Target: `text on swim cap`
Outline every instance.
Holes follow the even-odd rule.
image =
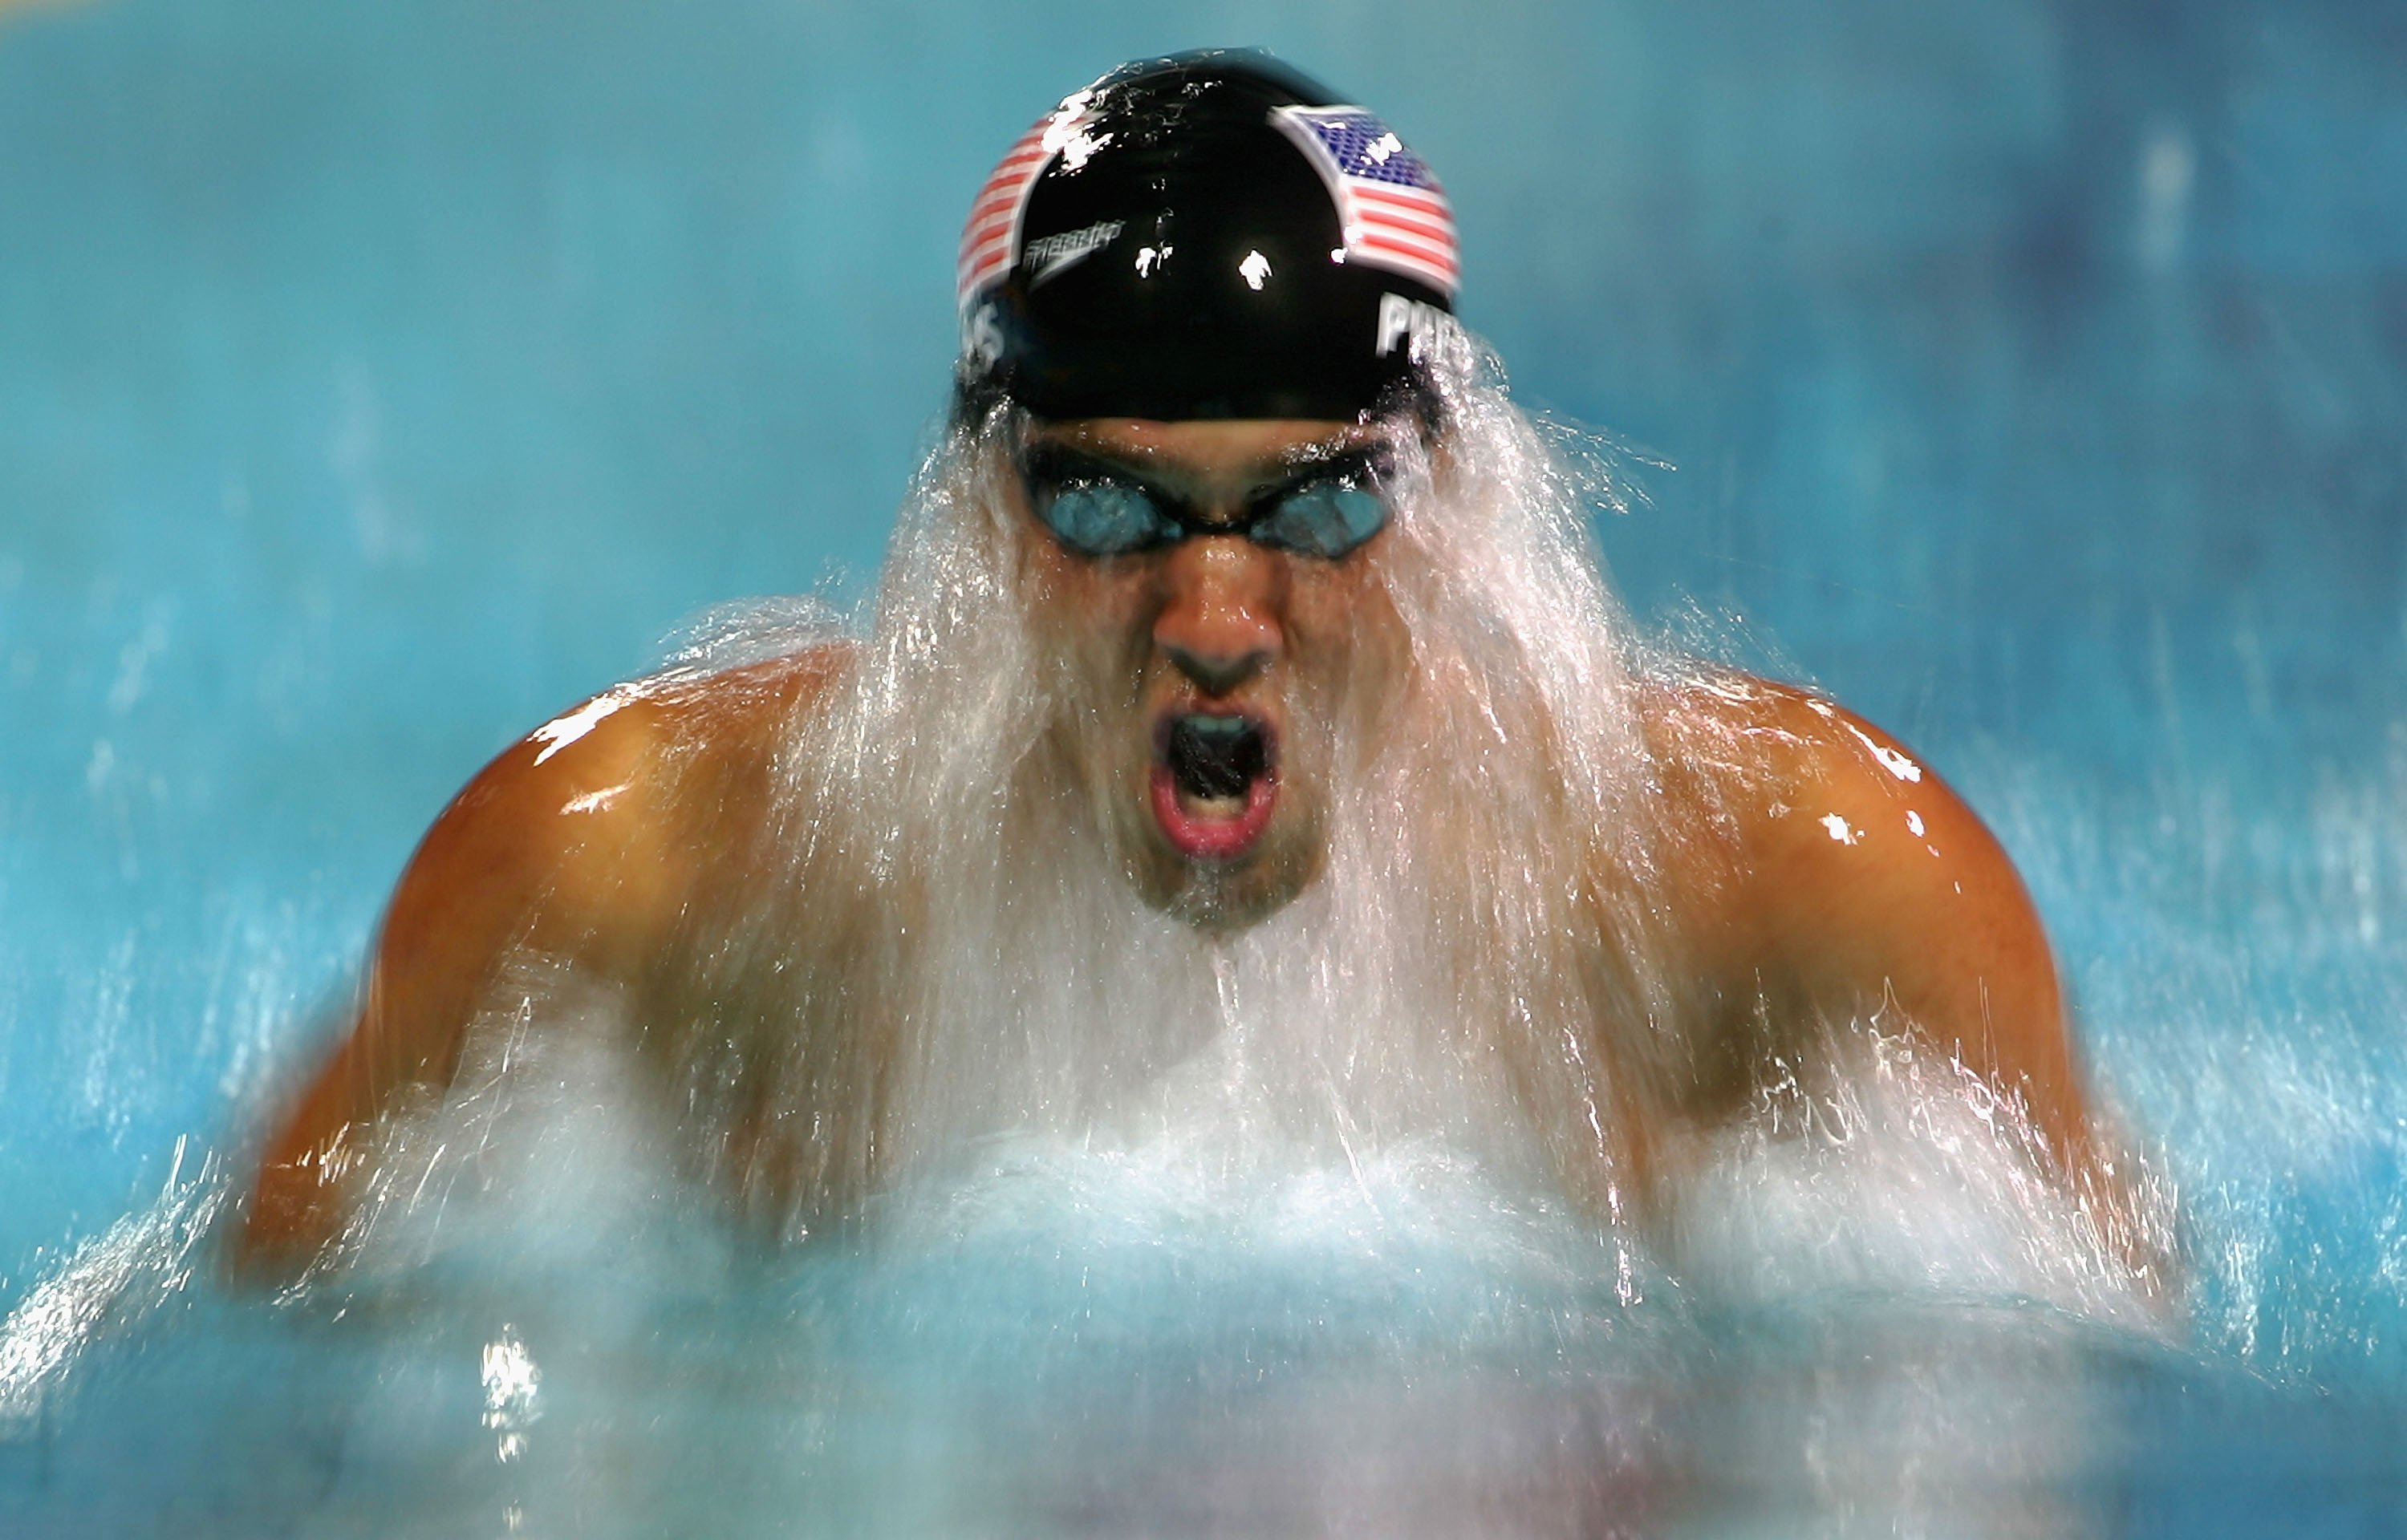
[[[1408,357],[1417,362],[1431,356],[1442,342],[1459,332],[1459,323],[1452,315],[1441,307],[1389,291],[1382,294],[1376,320],[1374,356],[1388,358],[1400,344],[1406,347]]]
[[[1028,243],[1021,257],[1023,264],[1033,269],[1028,286],[1033,289],[1115,239],[1125,226],[1121,220],[1109,220],[1094,223],[1084,228],[1045,236]]]

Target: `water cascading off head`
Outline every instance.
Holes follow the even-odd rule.
[[[1128,66],[1067,99],[1004,160],[964,238],[961,404],[907,499],[867,631],[842,680],[783,745],[780,878],[712,953],[719,967],[788,966],[780,1022],[729,1038],[748,1076],[771,1070],[785,1114],[848,1127],[812,1153],[801,1207],[956,1162],[978,1138],[1008,1129],[1085,1140],[1185,1139],[1218,1167],[1346,1159],[1417,1138],[1572,1189],[1593,1212],[1613,1208],[1621,1107],[1650,1067],[1612,1065],[1596,1023],[1645,1023],[1656,983],[1642,897],[1651,834],[1630,694],[1630,632],[1602,576],[1587,520],[1616,491],[1593,466],[1568,466],[1505,397],[1493,360],[1453,323],[1453,233],[1434,177],[1376,118],[1258,55],[1206,54]],[[1014,450],[1032,425],[1075,412],[1212,419],[1280,414],[1373,426],[1383,435],[1386,530],[1351,557],[1366,576],[1357,613],[1385,617],[1397,666],[1275,677],[1280,774],[1326,783],[1308,879],[1270,912],[1213,924],[1211,873],[1161,903],[1131,883],[1130,839],[1077,748],[1114,723],[1113,681],[1079,665],[1083,628],[1047,603],[1041,527],[1015,497]],[[1213,774],[1260,774],[1265,750],[1177,742]],[[1392,194],[1420,200],[1441,225],[1364,214]],[[862,1106],[832,1119],[832,1095]]]

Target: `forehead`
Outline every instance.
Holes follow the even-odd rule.
[[[1199,477],[1250,473],[1387,441],[1389,431],[1380,424],[1313,419],[1255,419],[1162,421],[1134,418],[1099,417],[1030,422],[1025,437],[1029,445],[1055,445],[1137,467]]]

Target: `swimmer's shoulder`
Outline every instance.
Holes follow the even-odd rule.
[[[489,762],[460,794],[448,812],[525,820],[583,814],[602,824],[664,811],[665,801],[706,790],[721,792],[762,770],[797,717],[816,709],[854,662],[857,646],[836,642],[707,674],[670,672],[617,685],[542,724]]]
[[[1819,692],[1731,670],[1711,669],[1640,680],[1636,694],[1641,730],[1654,758],[1670,784],[1689,796],[1709,799],[1732,818],[1755,810],[1774,817],[1810,803],[1833,802],[1838,811],[1861,810],[1897,800],[1916,786],[1930,786],[1953,798],[1930,770],[1894,735]]]
[[[596,699],[623,694],[643,706],[633,723],[657,744],[729,754],[764,747],[800,713],[816,709],[856,664],[861,650],[857,643],[840,640],[706,673],[676,671],[634,681]]]
[[[2110,1232],[2140,1265],[2158,1262],[2131,1228],[2134,1202],[2092,1134],[2060,986],[2042,917],[2005,850],[1964,799],[1897,737],[1816,692],[1728,671],[1642,683],[1638,710],[1668,817],[1659,863],[1699,984],[1691,994],[1740,1056],[1816,1052],[1817,1036],[1793,1037],[1781,1024],[1893,1019],[2014,1097],[2080,1190],[2101,1202]]]
[[[388,903],[354,1028],[270,1138],[241,1243],[248,1263],[294,1266],[332,1237],[343,1213],[335,1153],[351,1127],[376,1120],[405,1085],[448,1083],[491,982],[512,959],[534,954],[615,984],[640,984],[657,964],[664,937],[695,897],[722,888],[755,843],[743,823],[760,818],[781,731],[819,704],[851,664],[847,649],[829,646],[707,675],[668,675],[613,687],[547,722],[488,763],[434,822]]]
[[[447,907],[472,890],[516,901],[530,921],[579,930],[647,928],[681,901],[698,873],[742,843],[772,794],[777,747],[797,719],[819,708],[854,662],[855,647],[839,642],[708,674],[669,674],[619,685],[555,716],[499,754],[470,781],[432,827],[395,895],[393,919],[420,907]]]
[[[1933,844],[1994,846],[1971,808],[1931,766],[1893,733],[1816,691],[1727,669],[1644,681],[1637,690],[1642,730],[1673,803],[1703,837],[1709,828],[1748,845],[1757,859],[1777,850],[1820,855],[1847,852],[1924,852]]]
[[[1898,737],[1817,692],[1727,670],[1642,684],[1640,720],[1666,797],[1665,873],[1686,903],[1732,953],[1732,965],[1758,968],[1771,953],[1790,952],[1801,968],[1863,965],[1861,971],[1902,972],[1901,948],[1930,963],[1959,955],[1972,974],[2009,969],[2053,986],[2044,937],[2026,889],[2005,851],[1963,798]]]

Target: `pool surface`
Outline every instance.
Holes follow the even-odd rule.
[[[2021,0],[1195,6],[1174,21],[1112,4],[924,5],[56,0],[0,5],[0,1533],[48,1535],[865,1533],[2390,1534],[2407,1529],[2407,28],[2397,7],[2242,0],[2178,7]],[[266,1114],[329,1038],[386,891],[434,812],[486,756],[584,696],[651,664],[680,624],[736,596],[862,589],[945,398],[957,221],[995,155],[1049,101],[1124,57],[1218,42],[1260,44],[1373,103],[1444,176],[1464,234],[1464,318],[1501,351],[1524,405],[1598,431],[1643,497],[1598,519],[1616,582],[1651,634],[1827,690],[1901,734],[1961,788],[2015,854],[2054,935],[2093,1081],[2176,1197],[2186,1284],[2175,1332],[1984,1259],[1989,1205],[1904,1139],[1843,1157],[1759,1151],[1683,1258],[1637,1256],[1504,1178],[1437,1150],[1394,1149],[1345,1180],[1277,1160],[1224,1181],[1176,1139],[1109,1161],[1029,1135],[826,1244],[764,1253],[716,1224],[609,1109],[612,1068],[565,1041],[541,1070],[560,1094],[457,1181],[439,1231],[400,1236],[349,1276],[282,1301],[224,1286],[209,1230]]]

